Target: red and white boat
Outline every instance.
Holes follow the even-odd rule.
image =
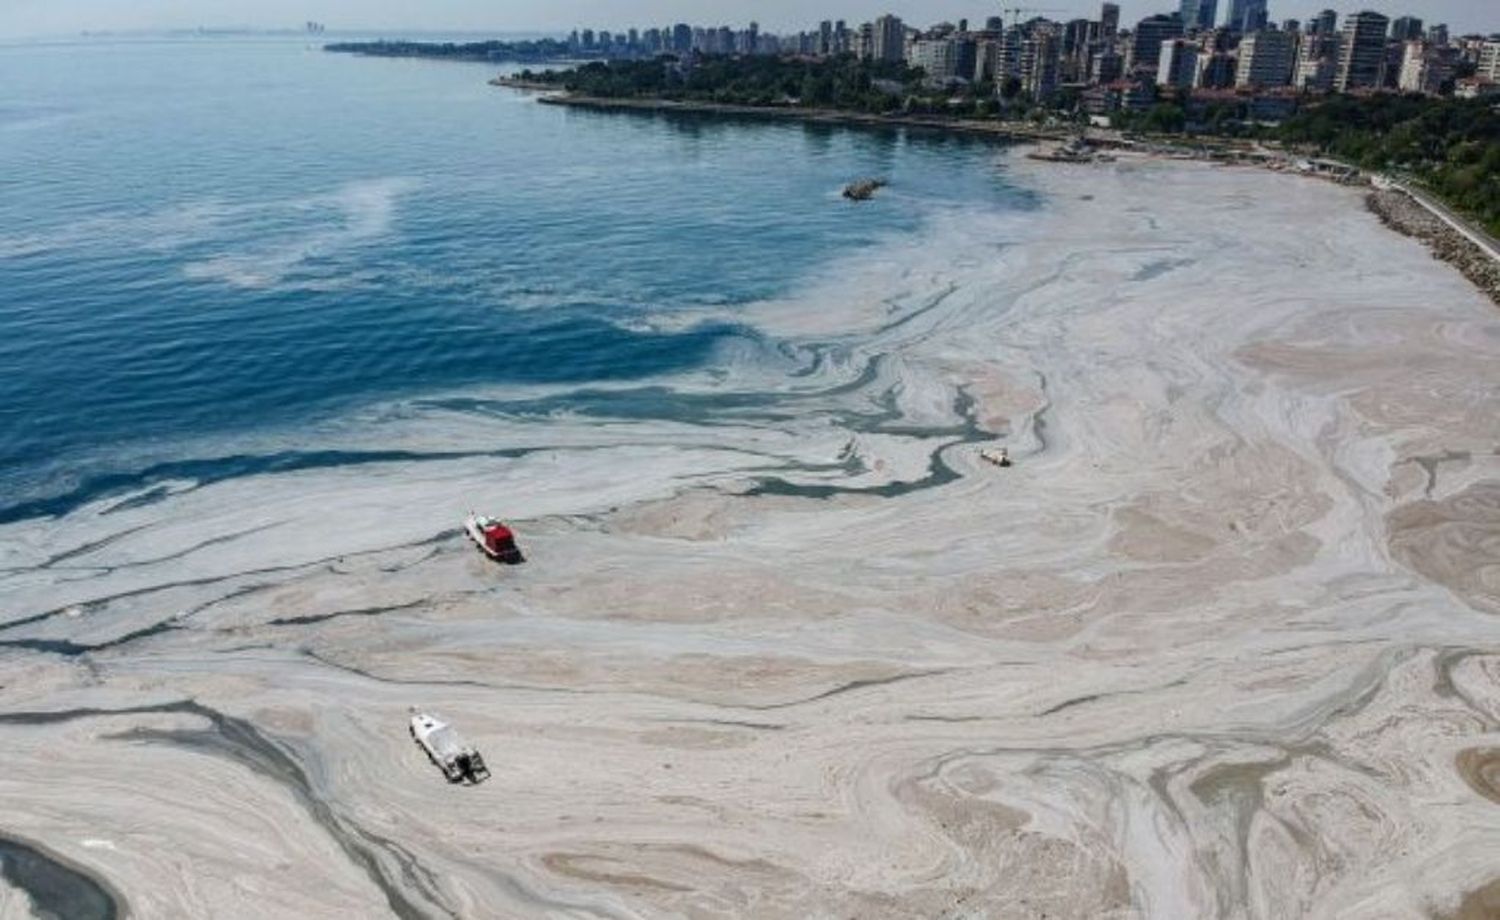
[[[509,564],[517,564],[523,562],[524,558],[516,542],[514,532],[501,521],[471,512],[464,522],[464,527],[468,536],[485,555],[492,559]]]

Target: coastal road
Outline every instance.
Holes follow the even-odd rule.
[[[1394,182],[1393,187],[1407,194],[1477,246],[1493,259],[1500,262],[1500,241],[1452,210],[1427,193],[1408,184],[1398,182]]]

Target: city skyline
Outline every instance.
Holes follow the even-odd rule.
[[[1500,36],[1455,38],[1446,23],[1430,23],[1410,14],[1394,18],[1367,9],[1348,14],[1340,25],[1338,12],[1328,8],[1306,21],[1270,22],[1266,0],[1233,0],[1224,24],[1214,25],[1214,0],[1182,0],[1179,12],[1154,14],[1121,31],[1118,4],[1102,3],[1098,19],[1053,20],[1017,15],[1041,10],[1007,10],[1016,18],[990,17],[983,23],[962,19],[917,28],[890,13],[864,23],[822,19],[814,30],[776,34],[752,22],[743,27],[680,24],[622,29],[573,29],[563,41],[426,43],[407,40],[332,43],[326,47],[335,52],[477,60],[556,61],[592,54],[608,60],[642,61],[664,53],[680,56],[664,66],[679,77],[699,67],[696,55],[802,56],[815,61],[849,53],[865,62],[905,63],[927,91],[965,90],[996,98],[970,102],[994,107],[1019,99],[1047,106],[1062,98],[1064,106],[1099,117],[1146,110],[1162,101],[1162,91],[1182,92],[1196,107],[1232,99],[1252,105],[1254,119],[1276,121],[1295,113],[1298,96],[1369,91],[1475,98],[1496,95],[1500,76]],[[618,80],[635,83],[640,72],[613,75],[597,92],[614,94]],[[766,85],[751,95],[755,99],[787,93],[784,84]],[[660,83],[660,67],[648,68],[647,89]],[[820,105],[839,94],[809,90]]]
[[[618,7],[605,17],[595,4],[566,0],[542,6],[517,0],[435,0],[418,10],[392,0],[267,0],[255,3],[227,3],[216,0],[147,0],[125,7],[109,0],[14,0],[0,14],[0,37],[11,38],[109,30],[126,31],[208,27],[289,28],[308,20],[324,21],[332,30],[542,32],[557,35],[584,24],[597,28],[644,26],[677,22],[743,24],[755,19],[767,31],[799,30],[816,20],[842,18],[852,22],[869,21],[888,11],[916,24],[997,15],[1001,5],[948,0],[917,5],[871,0],[833,0],[815,7],[783,0],[747,4],[729,3],[704,4],[669,0],[651,0]],[[1366,8],[1393,17],[1409,13],[1432,22],[1446,22],[1455,33],[1500,31],[1500,18],[1489,0],[1427,0],[1423,2],[1376,2],[1330,5],[1343,16]],[[1097,1],[1051,0],[1036,14],[1059,20],[1097,16]],[[1269,21],[1309,18],[1330,4],[1297,0],[1269,0]],[[1121,23],[1131,23],[1152,14],[1178,11],[1178,0],[1127,0],[1121,3]],[[1234,0],[1220,0],[1216,15],[1221,23],[1233,14]]]

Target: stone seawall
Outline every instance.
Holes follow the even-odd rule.
[[[1500,264],[1472,242],[1403,192],[1379,189],[1366,198],[1368,207],[1389,227],[1426,243],[1435,257],[1454,265],[1496,303],[1500,306]]]

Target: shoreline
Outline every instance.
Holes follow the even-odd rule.
[[[935,913],[953,898],[929,868],[945,858],[992,915],[1030,897],[1054,916],[1203,915],[1227,885],[1256,885],[1270,916],[1295,916],[1298,897],[1336,913],[1342,888],[1439,897],[1472,888],[1479,861],[1445,850],[1358,854],[1336,868],[1294,850],[1308,888],[1284,891],[1262,868],[1273,844],[1249,839],[1219,865],[1187,859],[1230,821],[1282,822],[1320,842],[1362,832],[1358,813],[1306,820],[1319,801],[1352,795],[1401,832],[1438,834],[1482,856],[1485,836],[1447,758],[1423,758],[1431,721],[1456,726],[1495,693],[1474,670],[1491,657],[1445,666],[1429,648],[1483,649],[1494,628],[1455,597],[1486,605],[1492,589],[1450,573],[1441,514],[1458,514],[1495,468],[1480,452],[1500,438],[1494,419],[1462,417],[1484,401],[1485,319],[1462,286],[1348,204],[1358,192],[1319,184],[1299,190],[1261,173],[1155,159],[1069,173],[1018,157],[1016,176],[1054,202],[1037,225],[971,224],[926,235],[922,248],[855,264],[878,273],[856,297],[822,289],[776,313],[786,339],[826,339],[803,316],[816,303],[841,331],[869,322],[847,345],[873,375],[854,392],[832,378],[811,387],[833,421],[889,398],[897,424],[850,433],[863,474],[805,473],[804,483],[917,476],[939,450],[960,476],[942,486],[889,499],[851,495],[825,502],[734,494],[726,458],[665,493],[634,485],[600,510],[582,502],[521,525],[532,564],[496,573],[455,536],[264,576],[242,597],[233,578],[183,590],[173,549],[197,559],[230,546],[247,571],[265,567],[265,549],[243,530],[275,523],[286,505],[420,505],[389,481],[345,496],[337,472],[224,484],[57,530],[43,547],[98,567],[87,597],[125,597],[90,608],[85,629],[131,617],[143,583],[200,612],[167,632],[91,652],[95,684],[56,656],[24,659],[34,678],[6,690],[10,710],[78,712],[54,725],[8,725],[18,800],[53,779],[52,752],[66,743],[77,766],[134,789],[172,770],[199,812],[218,817],[250,803],[271,816],[249,854],[291,838],[308,853],[287,889],[315,904],[322,892],[368,909],[382,896],[273,770],[244,771],[264,749],[240,731],[212,758],[167,744],[122,750],[110,737],[138,725],[169,741],[186,715],[160,712],[159,658],[171,668],[172,690],[259,731],[297,759],[342,828],[383,828],[443,881],[435,894],[402,887],[406,897],[537,911],[445,841],[454,830],[542,898],[584,889],[656,915],[758,891],[780,903],[880,918]],[[152,815],[126,796],[92,794],[63,814],[20,815],[15,831],[48,838],[137,898],[175,868],[154,863],[126,832]],[[504,767],[490,784],[445,797],[392,716],[415,698],[440,710]],[[174,830],[193,863],[257,879],[275,873],[184,816]],[[833,457],[846,432],[751,418],[741,438],[762,453],[799,455],[812,437]],[[946,446],[964,393],[976,422],[1012,448],[1017,465],[1001,473],[979,465],[971,445]],[[495,460],[464,475],[529,491],[538,481],[578,481],[579,470]],[[1237,789],[1248,763],[1281,791],[1227,816],[1215,788]],[[595,435],[619,469],[644,469],[620,450],[662,429],[623,420]],[[1415,517],[1391,538],[1423,579],[1387,555],[1384,513],[1431,507],[1436,527]],[[1259,207],[1194,225],[1197,210],[1259,197]],[[1443,460],[1432,485],[1411,460],[1468,450],[1474,461]],[[512,804],[503,831],[470,819],[503,798]],[[236,893],[211,887],[202,913],[234,913]],[[1426,694],[1432,668],[1443,667],[1463,694]],[[1478,731],[1443,739],[1453,754],[1483,742]],[[65,843],[87,837],[119,841],[120,854]],[[903,291],[892,317],[866,293]],[[620,798],[618,776],[639,778],[643,794]],[[1322,760],[1305,754],[1309,731],[1330,750]],[[720,444],[734,435],[732,415],[711,429]],[[1306,425],[1361,434],[1322,441]],[[1366,770],[1399,755],[1404,772]],[[980,834],[949,814],[976,815]],[[207,510],[245,508],[222,522]]]
[[[816,286],[724,310],[805,356],[798,366],[736,365],[709,385],[657,380],[667,400],[702,392],[724,397],[708,415],[435,412],[377,432],[387,446],[535,443],[536,453],[270,473],[169,491],[149,503],[107,502],[7,528],[10,641],[73,641],[82,657],[10,646],[0,692],[12,829],[110,880],[133,915],[465,915],[697,916],[1042,916],[1074,920],[1213,916],[1228,902],[1253,917],[1339,916],[1376,904],[1417,905],[1437,916],[1490,886],[1499,827],[1492,724],[1500,706],[1500,589],[1489,540],[1500,531],[1500,420],[1491,412],[1500,320],[1465,283],[1351,205],[1360,190],[1146,156],[1064,172],[1007,151],[1011,179],[1047,204],[1011,217],[992,208],[940,209],[912,233],[819,267]],[[496,569],[447,526],[443,503],[488,490],[516,509],[529,564]],[[448,787],[405,734],[409,705],[432,706],[484,752],[496,774],[480,787]],[[804,489],[842,489],[827,499],[744,493],[767,470]],[[1002,472],[981,462],[973,432],[1010,448],[1015,464]],[[917,491],[877,490],[927,477],[937,461],[956,475]],[[58,750],[74,774],[108,781],[58,784]]]
[[[1243,145],[1218,141],[1190,147],[1167,143],[1134,140],[1086,129],[1082,135],[1091,147],[1160,159],[1190,160],[1227,165],[1250,165],[1269,171],[1374,188],[1366,202],[1388,229],[1425,243],[1435,258],[1452,266],[1500,307],[1500,265],[1485,249],[1443,223],[1420,201],[1404,191],[1381,189],[1371,176],[1352,166],[1342,172],[1319,165],[1315,170],[1298,169],[1297,162],[1313,162],[1289,152],[1273,157]],[[591,111],[685,115],[882,130],[918,130],[1020,145],[1063,144],[1080,135],[1072,129],[1025,128],[991,120],[959,119],[917,115],[887,115],[795,107],[773,107],[653,98],[617,98],[577,95],[547,83],[498,76],[488,82],[493,86],[544,93],[535,100],[540,104]],[[1032,156],[1043,161],[1086,164],[1090,160]],[[1407,201],[1420,215],[1392,203],[1391,195]]]
[[[540,104],[597,111],[618,111],[718,116],[755,120],[883,129],[912,129],[937,131],[1010,143],[1066,141],[1073,133],[1067,130],[1017,127],[1001,122],[914,115],[887,115],[795,107],[771,107],[651,98],[613,98],[575,95],[547,86],[552,92],[537,99]],[[537,84],[526,84],[521,81],[503,83],[492,81],[493,85],[527,89],[539,88]],[[1101,138],[1094,143],[1113,147],[1116,142]]]
[[[1404,190],[1375,188],[1366,195],[1366,205],[1387,228],[1424,244],[1433,257],[1454,267],[1497,305],[1500,306],[1500,262],[1476,243],[1447,224]]]

